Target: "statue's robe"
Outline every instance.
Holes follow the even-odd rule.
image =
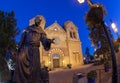
[[[43,46],[45,50],[49,50],[51,45],[51,39],[48,39],[46,36],[45,32],[40,27],[38,28],[34,25],[27,27],[23,33],[20,43],[18,47],[18,57],[16,62],[16,66],[14,76],[14,83],[43,83],[41,79],[42,77],[41,67],[40,60],[40,53],[39,49],[40,45],[40,41],[41,41]]]

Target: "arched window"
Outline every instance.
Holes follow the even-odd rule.
[[[57,54],[53,54],[53,58],[59,58],[59,55]]]
[[[72,33],[70,30],[70,37],[73,38]]]
[[[77,33],[73,32],[73,36],[76,40],[77,36],[76,38],[76,34]]]

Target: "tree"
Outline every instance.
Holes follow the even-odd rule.
[[[94,44],[97,48],[97,51],[95,52],[102,54],[106,54],[110,53],[112,58],[112,83],[117,83],[118,79],[117,70],[116,58],[115,54],[114,47],[110,32],[109,28],[108,28],[104,22],[105,10],[103,6],[104,5],[96,4],[91,4],[93,3],[89,1],[91,0],[88,0],[90,4],[89,3],[90,7],[90,10],[87,12],[86,17],[86,22],[89,27],[89,31],[90,29],[91,31],[90,37],[93,43],[93,46]]]
[[[103,5],[99,5],[99,7],[91,7],[87,14],[86,15],[86,22],[88,26],[88,30],[90,30],[91,31],[89,35],[90,38],[92,43],[95,47],[97,49],[95,53],[98,55],[104,54],[102,55],[109,54],[110,53],[110,49],[109,44],[107,39],[107,35],[106,37],[105,33],[102,22],[103,22],[103,18],[106,13],[104,8]],[[106,26],[107,30],[108,30],[109,34],[111,37],[112,39],[111,31],[110,33],[109,27]]]
[[[91,61],[92,60],[95,58],[90,54],[90,51],[88,47],[86,47],[85,55],[86,54],[88,58],[89,56]]]
[[[4,56],[6,51],[9,46],[12,46],[13,50],[14,48],[15,50],[16,46],[15,36],[18,35],[19,30],[18,29],[17,27],[16,29],[16,24],[17,26],[15,16],[13,11],[8,13],[9,12],[6,12],[0,11],[0,39],[1,37],[0,42],[0,53],[3,57]]]
[[[87,56],[91,56],[90,53],[89,49],[90,48],[86,47],[85,53]]]
[[[15,17],[14,11],[8,12],[0,11],[0,65],[3,65],[0,67],[0,71],[4,70],[6,67],[7,66],[4,58],[5,56],[6,51],[9,47],[13,49],[16,49],[16,44],[17,44],[15,39],[16,35],[20,34],[19,33],[19,29],[15,26],[17,25]]]

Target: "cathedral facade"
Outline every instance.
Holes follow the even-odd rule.
[[[42,19],[41,26],[44,30],[47,35],[48,38],[53,39],[53,38],[55,39],[54,42],[56,43],[51,45],[51,49],[49,51],[45,51],[41,43],[40,48],[40,62],[42,67],[44,66],[48,66],[50,68],[58,68],[65,67],[69,64],[72,64],[72,67],[76,66],[80,65],[79,66],[83,64],[83,59],[81,43],[78,32],[78,29],[72,21],[69,21],[65,22],[63,27],[62,27],[56,22],[55,22],[49,26],[47,27],[45,27],[46,23],[45,18],[42,16],[41,15]],[[32,25],[34,22],[34,18],[32,18],[29,25]]]

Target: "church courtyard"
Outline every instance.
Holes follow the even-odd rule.
[[[104,70],[104,66],[103,65],[97,66],[93,66],[93,64],[89,64],[87,65],[86,65],[75,67],[71,69],[57,69],[53,71],[50,71],[49,74],[49,82],[52,83],[77,83],[75,82],[76,80],[74,78],[75,75],[80,74],[84,76],[78,79],[78,83],[87,83],[87,80],[86,76],[87,72],[89,72],[91,70],[97,70],[97,74],[96,83],[111,83],[107,81],[111,81],[111,77],[112,73],[111,75],[111,69],[109,72],[105,72]]]
[[[82,77],[78,79],[78,83],[88,83],[87,80],[86,75],[89,71],[93,70],[97,70],[97,74],[96,83],[112,83],[112,66],[110,66],[110,70],[107,72],[104,71],[104,65],[95,66],[92,64],[89,64],[80,66],[79,65],[70,69],[57,69],[53,71],[50,71],[49,74],[49,82],[52,83],[76,83],[74,77],[75,75],[80,74],[83,76],[84,77]],[[118,76],[118,83],[120,83],[120,72],[119,74],[120,70],[120,66],[119,68],[120,64],[119,60],[120,58],[120,53],[119,53],[117,54],[116,55],[117,62]]]

